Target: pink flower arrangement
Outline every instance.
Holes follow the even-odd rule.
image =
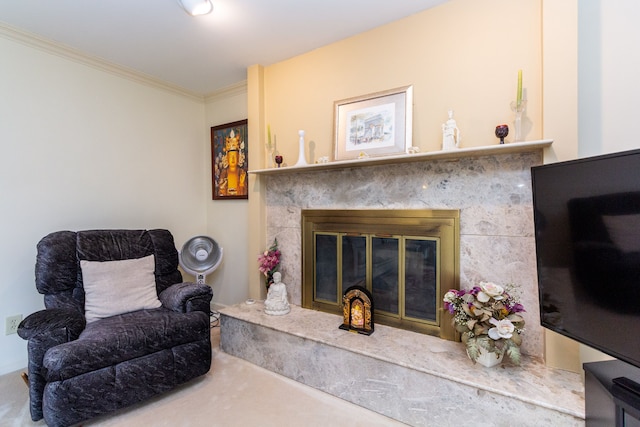
[[[267,250],[258,256],[259,270],[265,277],[265,283],[267,290],[273,281],[273,273],[279,270],[281,253],[278,249],[278,244],[277,239],[274,239],[273,245]]]

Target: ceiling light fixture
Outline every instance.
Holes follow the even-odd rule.
[[[210,0],[178,0],[178,2],[187,13],[193,16],[205,15],[209,13],[213,10],[213,6]]]

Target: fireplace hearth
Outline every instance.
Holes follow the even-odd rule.
[[[239,357],[268,370],[315,388],[412,426],[463,426],[482,417],[481,425],[556,426],[584,426],[584,408],[583,387],[579,374],[545,367],[542,362],[525,356],[520,366],[506,365],[499,369],[487,369],[473,364],[466,355],[464,344],[383,325],[376,325],[375,333],[369,336],[345,332],[337,327],[341,320],[341,316],[293,306],[290,314],[283,316],[268,316],[263,311],[263,303],[242,304],[221,309],[221,349],[227,353]]]

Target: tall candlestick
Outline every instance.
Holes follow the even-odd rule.
[[[272,143],[271,136],[270,125],[267,126],[268,140],[267,146],[270,150],[272,147]]]
[[[522,100],[522,70],[519,70],[518,73],[517,95],[517,99],[516,102],[518,107],[520,107]]]

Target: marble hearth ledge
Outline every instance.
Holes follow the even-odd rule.
[[[303,166],[293,166],[253,170],[248,173],[259,175],[266,175],[294,173],[361,167],[379,165],[389,165],[436,160],[454,160],[469,157],[475,157],[515,153],[521,153],[534,151],[543,149],[551,146],[554,141],[550,139],[543,140],[528,141],[487,146],[471,147],[445,151],[437,151],[413,154],[406,154],[351,160],[343,160],[320,164],[311,164]]]
[[[266,316],[262,302],[249,305],[244,303],[221,309],[221,350],[267,369],[387,416],[415,426],[447,425],[502,426],[538,426],[542,425],[565,426],[584,426],[584,388],[579,374],[546,367],[541,361],[524,357],[520,368],[506,363],[494,369],[472,364],[467,357],[462,344],[378,324],[370,337],[337,329],[343,319],[339,316],[293,306],[290,314],[283,316]]]

